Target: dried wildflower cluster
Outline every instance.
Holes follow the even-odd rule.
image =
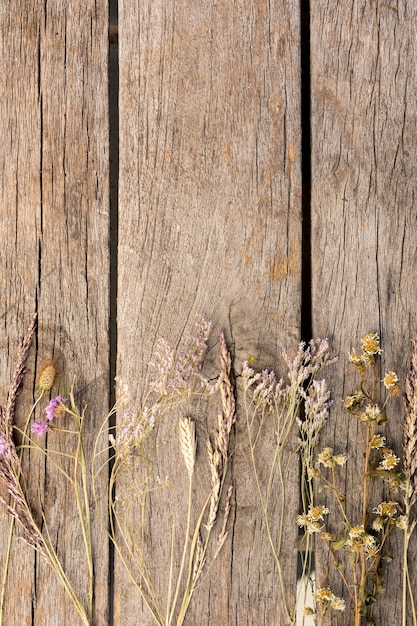
[[[59,372],[53,360],[43,362],[37,380],[37,398],[22,429],[15,424],[16,400],[24,377],[25,365],[35,328],[35,318],[20,346],[18,362],[4,406],[0,406],[0,478],[10,498],[0,497],[14,523],[18,523],[23,539],[49,561],[86,626],[92,626],[94,574],[90,508],[92,499],[106,529],[110,519],[109,533],[116,552],[155,622],[161,626],[183,626],[192,597],[210,568],[209,553],[214,560],[227,539],[234,484],[228,481],[231,436],[237,415],[231,360],[223,333],[220,334],[220,369],[213,383],[202,374],[212,324],[197,315],[194,331],[181,350],[173,350],[166,341],[159,340],[150,367],[155,374],[139,410],[134,409],[128,384],[116,377],[116,401],[98,434],[91,463],[93,499],[87,475],[90,462],[84,456],[83,429],[86,406],[81,412],[76,405],[73,385],[67,397],[53,394],[42,411],[44,419],[37,418],[43,396],[50,396]],[[294,359],[284,355],[288,371],[284,380],[268,369],[258,373],[245,361],[242,373],[243,402],[251,460],[261,508],[277,570],[288,623],[296,624],[296,609],[288,605],[281,563],[281,550],[286,509],[286,462],[297,451],[302,467],[301,512],[295,520],[303,537],[303,573],[309,578],[314,539],[319,537],[327,548],[344,585],[346,599],[336,596],[329,587],[312,587],[312,606],[306,605],[303,614],[313,616],[316,626],[321,626],[327,613],[351,609],[353,626],[374,625],[374,605],[384,588],[384,569],[391,558],[388,549],[388,538],[395,529],[404,532],[402,626],[406,626],[407,602],[411,605],[414,626],[417,620],[408,565],[408,545],[416,524],[417,478],[417,335],[412,342],[412,363],[406,380],[403,459],[388,445],[384,430],[389,399],[400,396],[400,379],[392,369],[378,377],[380,342],[378,334],[370,332],[361,339],[362,352],[352,351],[348,358],[360,378],[356,389],[342,401],[345,410],[363,432],[363,466],[360,495],[361,512],[350,518],[348,503],[351,495],[340,490],[340,473],[349,459],[347,451],[327,446],[318,450],[321,431],[327,423],[332,402],[326,381],[320,377],[322,371],[337,360],[331,356],[327,340],[316,339],[300,345]],[[181,409],[176,439],[183,461],[184,480],[188,480],[188,495],[184,497],[183,542],[175,536],[176,527],[172,527],[171,551],[165,597],[159,598],[152,577],[147,544],[152,517],[147,514],[153,493],[170,484],[154,475],[156,446],[160,422],[191,399],[216,396],[220,406],[214,433],[198,447],[198,422]],[[86,558],[87,589],[80,600],[51,541],[52,536],[43,517],[35,512],[24,489],[22,457],[26,450],[40,453],[57,468],[74,492]],[[196,512],[195,476],[199,472],[201,455],[208,466],[206,495]],[[73,452],[53,450],[54,431],[72,439]],[[110,465],[110,480],[103,510],[98,478]],[[382,499],[378,485],[382,480],[396,494]],[[5,583],[0,595],[0,626],[3,622]],[[264,456],[264,441],[275,447],[270,458]],[[331,497],[324,503],[317,501],[324,488]],[[113,428],[109,420],[117,411],[118,427]],[[48,448],[44,448],[40,438],[48,432]],[[60,455],[65,458],[65,469],[60,466]],[[4,567],[7,573],[10,544]]]
[[[194,334],[187,338],[185,347],[180,351],[173,350],[165,340],[160,339],[156,348],[153,359],[148,365],[156,371],[156,376],[150,385],[141,409],[137,411],[132,410],[130,394],[128,385],[118,377],[116,381],[116,391],[117,403],[115,410],[122,411],[122,416],[116,437],[111,433],[110,438],[111,444],[115,448],[118,459],[128,459],[136,454],[141,455],[143,448],[158,422],[178,405],[187,401],[193,396],[202,395],[211,395],[216,391],[218,383],[211,384],[203,375],[201,371],[207,348],[207,342],[211,332],[211,323],[207,321],[201,316],[196,316],[196,320]]]
[[[299,523],[307,534],[319,533],[328,546],[352,603],[353,625],[360,626],[362,617],[366,616],[369,624],[373,623],[374,602],[384,590],[383,577],[383,562],[388,559],[387,540],[392,529],[403,526],[404,518],[400,514],[400,504],[395,501],[383,501],[372,508],[372,502],[377,495],[376,480],[381,477],[387,480],[390,486],[397,488],[403,484],[403,476],[400,470],[400,458],[386,444],[386,437],[379,431],[387,421],[386,409],[389,398],[400,395],[398,377],[394,371],[387,372],[381,382],[386,390],[384,400],[379,404],[377,397],[378,387],[377,360],[382,351],[378,334],[370,333],[362,338],[362,353],[352,352],[348,359],[356,368],[359,375],[358,389],[344,399],[344,409],[357,420],[364,432],[364,466],[362,476],[361,505],[361,519],[351,520],[348,516],[346,504],[348,496],[339,489],[337,472],[348,460],[347,454],[339,451],[335,454],[332,448],[326,447],[318,454],[315,468],[310,473],[312,477],[333,493],[336,510],[329,510],[321,504],[310,508],[310,515],[299,516]],[[314,519],[312,512],[324,510],[330,516],[339,511],[343,530],[338,536],[327,531],[323,516]],[[314,596],[316,603],[317,623],[321,624],[324,616],[329,608],[335,608],[327,598],[328,589],[323,597],[317,592]],[[345,563],[336,553],[342,550],[350,556]]]
[[[77,444],[74,455],[66,453],[65,457],[73,461],[74,476],[70,475],[60,467],[58,460],[60,453],[52,450],[48,452],[44,451],[29,437],[29,423],[36,408],[45,394],[51,390],[56,380],[57,370],[54,361],[47,361],[41,365],[37,387],[39,393],[22,430],[15,423],[15,405],[25,372],[25,365],[36,327],[36,315],[32,321],[26,337],[21,341],[18,362],[9,390],[5,407],[0,407],[0,479],[10,496],[10,503],[0,496],[11,518],[10,538],[5,558],[4,573],[0,601],[0,624],[2,624],[5,598],[7,574],[11,548],[11,540],[15,521],[19,524],[22,538],[45,558],[63,585],[83,623],[87,626],[92,624],[93,604],[93,572],[90,516],[86,469],[82,439],[82,416],[76,408],[73,393],[71,393],[71,409],[66,409],[74,418],[76,425]],[[48,458],[54,456],[54,464],[68,481],[74,492],[86,554],[87,602],[82,601],[68,577],[45,522],[34,509],[24,489],[23,480],[22,456],[25,449],[40,450]],[[49,424],[62,410],[64,399],[58,395],[45,408],[47,422],[34,421],[30,429],[33,434],[41,436],[50,428]],[[15,443],[15,432],[20,434],[21,442],[18,447]],[[79,467],[81,471],[76,471],[74,467]]]
[[[285,452],[295,427],[299,428],[299,448],[303,466],[303,476],[309,476],[307,483],[302,488],[304,514],[298,519],[299,525],[317,529],[321,528],[326,509],[319,507],[310,508],[313,502],[311,477],[309,473],[313,468],[313,454],[321,431],[327,419],[331,403],[325,380],[318,380],[317,377],[324,368],[335,362],[335,358],[331,357],[327,340],[315,339],[307,343],[301,341],[296,355],[292,360],[284,353],[284,358],[288,369],[286,382],[282,379],[277,379],[275,372],[266,370],[256,373],[245,361],[242,373],[245,412],[252,463],[261,506],[267,528],[271,548],[277,567],[282,596],[288,618],[291,624],[295,624],[296,614],[295,609],[287,606],[280,559],[285,508],[285,491],[286,487],[284,475]],[[264,480],[260,473],[260,466],[265,464],[265,459],[261,451],[262,435],[272,428],[276,439],[276,449]],[[281,502],[279,513],[277,537],[273,537],[270,501],[279,497]],[[311,544],[305,552],[307,560],[311,557]],[[274,485],[275,476],[278,481],[279,493]],[[306,562],[303,569],[309,569],[312,565]]]
[[[223,333],[220,334],[220,372],[213,384],[201,373],[212,325],[203,318],[197,315],[193,335],[187,338],[183,350],[173,350],[165,340],[159,341],[150,366],[157,373],[145,395],[142,408],[134,411],[128,385],[118,378],[116,382],[116,409],[121,415],[120,423],[114,434],[110,432],[109,437],[112,448],[109,507],[111,523],[111,538],[126,570],[149,609],[156,623],[165,626],[174,623],[179,626],[183,623],[191,600],[206,565],[208,552],[218,520],[222,497],[224,510],[213,548],[214,559],[227,538],[227,522],[231,507],[232,485],[223,493],[228,468],[230,435],[236,419],[235,392],[231,376],[231,361]],[[219,394],[221,407],[214,436],[208,439],[206,449],[210,473],[208,495],[196,520],[191,519],[194,503],[193,481],[197,465],[197,437],[195,420],[183,414],[179,419],[178,430],[179,445],[188,477],[189,484],[183,547],[178,572],[174,567],[174,553],[171,554],[166,600],[158,598],[147,562],[146,544],[151,520],[147,514],[152,493],[165,484],[154,474],[154,457],[158,426],[166,416],[173,417],[173,411],[195,397],[213,396]],[[93,465],[94,483],[106,464],[98,461],[108,451],[97,443]],[[101,433],[108,432],[104,426]]]

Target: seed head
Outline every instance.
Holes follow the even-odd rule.
[[[54,383],[57,376],[58,372],[56,365],[54,361],[49,359],[44,361],[41,365],[38,377],[38,382],[37,387],[40,391],[45,393],[49,391],[52,387]]]

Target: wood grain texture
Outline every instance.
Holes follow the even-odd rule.
[[[233,354],[235,371],[239,374],[244,359],[254,356],[256,367],[281,365],[281,350],[295,351],[299,336],[301,243],[300,236],[299,7],[297,2],[242,2],[210,1],[205,3],[165,0],[138,2],[123,0],[119,5],[120,88],[119,300],[118,309],[119,372],[140,399],[148,375],[147,366],[157,339],[162,336],[175,346],[192,328],[194,312],[199,312],[215,323],[209,361],[217,358],[217,333],[223,327]],[[232,462],[236,491],[229,541],[195,597],[186,624],[285,624],[277,580],[255,492],[241,414]],[[151,543],[155,550],[153,568],[162,596],[166,593],[169,563],[170,519],[179,518],[183,494],[173,491],[165,512],[153,510]],[[140,604],[119,567],[116,574],[116,624],[152,624],[148,613]],[[176,426],[173,422],[161,436],[161,445],[170,476],[174,476],[180,489],[182,464],[176,440]],[[285,570],[290,587],[295,585],[296,528],[286,529]],[[202,408],[197,413],[197,431],[203,451],[205,435],[214,429],[217,413],[206,415]],[[287,507],[296,513],[298,509],[298,468],[291,468],[291,493]]]
[[[2,401],[14,367],[19,336],[24,333],[34,311],[38,311],[39,324],[19,405],[19,422],[21,426],[33,401],[36,376],[43,358],[55,358],[61,371],[60,384],[51,393],[65,392],[76,374],[77,401],[88,400],[86,432],[87,450],[91,450],[92,437],[108,409],[108,126],[107,99],[107,2],[93,0],[45,1],[1,3],[0,12],[1,97],[0,108],[1,145],[0,150],[1,190],[0,227],[2,236],[0,289],[2,294],[0,318],[2,325],[0,381]],[[15,539],[8,586],[4,624],[61,625],[79,623],[77,615],[49,567],[24,544]],[[85,589],[83,547],[70,492],[39,456],[31,453],[27,466],[28,489],[37,509],[40,498],[51,534],[70,577],[82,595]],[[95,624],[108,624],[108,551],[105,536],[93,512],[95,542],[96,596]],[[9,522],[2,511],[0,525],[0,568],[3,568]],[[49,439],[63,451],[69,451],[68,439],[54,435]]]
[[[416,119],[415,96],[417,87],[415,27],[417,8],[406,1],[365,3],[353,1],[330,3],[323,1],[313,4],[311,25],[312,81],[312,243],[313,291],[313,334],[329,336],[341,359],[333,371],[331,382],[337,394],[324,442],[340,452],[349,452],[345,490],[351,497],[357,488],[357,478],[363,464],[357,419],[347,419],[341,407],[341,399],[354,390],[356,382],[346,354],[354,347],[360,350],[360,339],[367,331],[380,333],[383,348],[381,374],[393,368],[404,381],[409,359],[409,341],[416,328],[415,294],[417,241],[414,179],[416,172]],[[401,609],[400,559],[401,543],[399,535],[390,545],[395,558],[386,578],[386,594],[379,600],[375,616],[376,624],[393,625],[400,623]],[[403,407],[399,401],[392,405],[385,434],[397,453],[401,453]],[[336,575],[327,573],[330,563],[326,552],[319,546],[319,578],[321,583],[327,582],[340,594],[342,589]],[[346,624],[347,616],[332,613],[329,624]],[[415,586],[415,547],[410,555]],[[349,504],[350,511],[357,511],[358,501]]]

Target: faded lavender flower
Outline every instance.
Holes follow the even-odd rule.
[[[212,328],[212,324],[200,315],[196,315],[194,335],[188,336],[185,347],[181,352],[171,348],[164,339],[159,340],[157,347],[154,353],[154,359],[149,364],[158,374],[151,386],[152,391],[164,397],[166,396],[191,395],[194,390],[201,392],[213,393],[217,387],[209,382],[201,373],[203,363],[207,349],[207,344]]]
[[[153,359],[149,365],[157,371],[157,376],[151,384],[145,398],[143,407],[137,412],[130,408],[131,396],[129,387],[120,377],[116,377],[116,409],[123,409],[116,436],[110,433],[109,440],[120,460],[127,460],[133,455],[142,452],[142,447],[151,434],[156,424],[176,406],[185,401],[195,393],[200,394],[212,394],[217,388],[219,383],[212,384],[202,375],[201,371],[207,348],[207,342],[211,332],[212,325],[201,316],[197,315],[193,334],[185,340],[185,348],[180,351],[171,348],[165,340],[159,340]]]
[[[337,357],[330,357],[329,343],[327,339],[316,338],[309,341],[310,343],[300,342],[298,352],[292,361],[285,353],[284,356],[288,369],[288,375],[291,385],[295,385],[298,388],[302,389],[304,385],[311,378],[316,376],[321,370],[337,361]]]
[[[40,422],[36,421],[32,424],[31,428],[31,432],[37,436],[40,437],[44,435],[48,430],[49,426],[47,422]]]
[[[312,465],[314,449],[318,442],[320,433],[324,426],[327,420],[332,402],[330,398],[330,393],[327,389],[326,381],[324,380],[313,380],[309,386],[305,395],[304,408],[304,419],[297,418],[300,435],[299,440],[302,458],[309,462],[307,469]]]
[[[45,409],[46,419],[50,421],[61,414],[65,409],[64,404],[68,399],[58,396],[50,400],[50,401]]]

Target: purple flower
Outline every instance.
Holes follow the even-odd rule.
[[[39,422],[35,421],[32,426],[31,428],[31,432],[40,437],[44,435],[44,434],[48,429],[49,427],[47,422]]]
[[[58,415],[58,411],[57,410],[60,405],[64,403],[67,399],[60,397],[62,396],[57,396],[50,401],[45,410],[47,420],[51,420]]]

